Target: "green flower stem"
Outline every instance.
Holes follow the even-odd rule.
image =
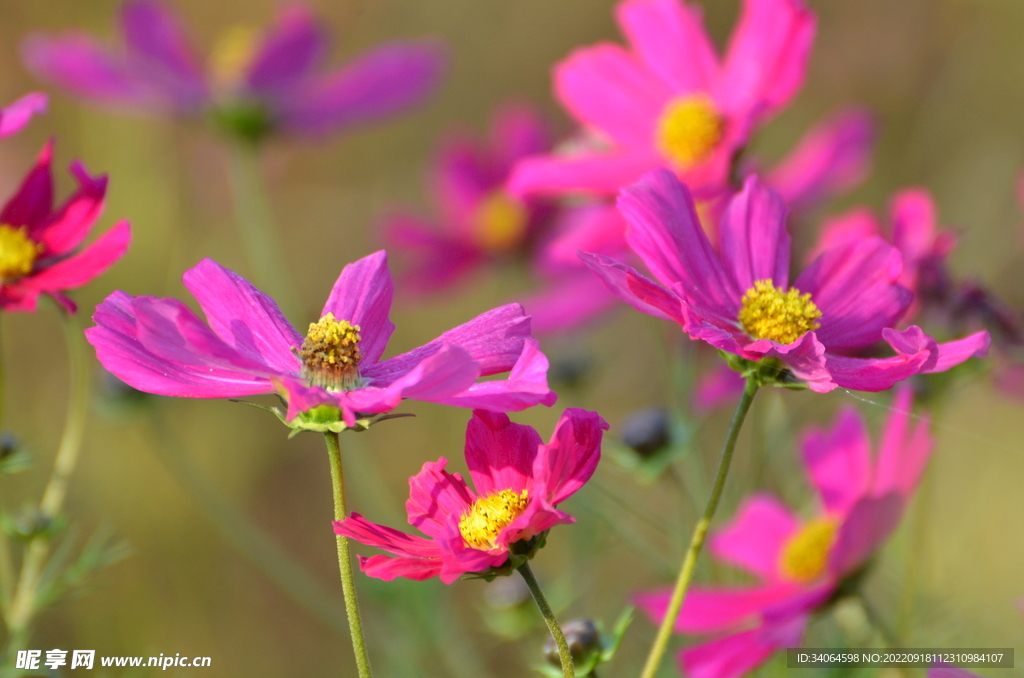
[[[695,567],[722,494],[739,434],[754,397],[761,384],[758,376],[748,376],[743,393],[734,413],[723,447],[719,464],[711,494],[706,505],[702,516],[696,525],[692,535],[690,545],[684,557],[667,611],[649,652],[640,678],[654,678],[667,647],[676,620],[682,608]]]
[[[71,374],[70,401],[63,433],[54,463],[53,470],[39,506],[39,518],[44,525],[57,517],[63,505],[70,480],[78,459],[82,444],[89,405],[90,373],[89,352],[80,323],[72,316],[64,316],[64,324]],[[36,535],[29,540],[7,619],[9,633],[6,650],[7,659],[26,642],[36,611],[36,600],[41,577],[50,548],[49,537],[45,535]]]
[[[358,672],[360,678],[371,678],[371,671],[365,643],[353,576],[348,538],[341,535],[336,535],[341,580],[352,641]],[[334,516],[336,521],[344,520],[347,516],[344,494],[344,479],[339,438],[337,433],[327,432],[324,434],[329,454],[334,502]]]
[[[301,310],[291,280],[286,271],[266,189],[263,184],[259,165],[258,144],[241,140],[230,140],[228,144],[230,179],[236,217],[242,243],[254,282],[268,294],[275,299],[282,310],[293,322],[300,319]]]
[[[572,657],[567,642],[555,615],[549,605],[527,561],[517,568],[525,581],[556,643],[561,663],[564,678],[575,678],[575,669]]]

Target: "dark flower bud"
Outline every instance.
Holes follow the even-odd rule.
[[[548,373],[548,377],[552,384],[571,389],[580,388],[595,366],[592,356],[585,353],[578,352],[552,358]]]
[[[4,430],[0,435],[0,460],[5,460],[11,457],[21,449],[21,441],[13,434]]]
[[[562,627],[574,664],[578,666],[585,664],[592,658],[594,654],[602,651],[601,637],[598,628],[590,619],[578,619],[566,623]],[[553,638],[549,637],[544,647],[545,659],[554,666],[561,666],[559,653]]]
[[[670,415],[663,407],[650,407],[638,410],[627,417],[620,427],[620,435],[623,443],[634,450],[640,457],[649,458],[667,446],[671,441],[670,430],[671,426]]]

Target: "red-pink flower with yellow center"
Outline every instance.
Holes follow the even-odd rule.
[[[395,554],[359,558],[365,574],[389,581],[397,577],[422,580],[438,576],[445,583],[452,583],[466,573],[484,573],[507,563],[512,544],[532,539],[555,525],[575,522],[573,517],[555,507],[581,488],[591,477],[599,461],[602,435],[609,425],[596,413],[570,408],[562,415],[549,442],[545,444],[533,427],[512,423],[506,415],[476,410],[467,427],[465,457],[476,492],[456,473],[448,473],[445,458],[424,464],[420,473],[410,479],[410,497],[406,505],[409,523],[429,537],[423,538],[369,522],[357,513],[333,525],[336,533]]]

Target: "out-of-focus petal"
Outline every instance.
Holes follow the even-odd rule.
[[[524,307],[531,316],[533,332],[538,335],[565,332],[589,322],[616,304],[617,299],[602,279],[587,270],[576,271],[546,282],[543,289],[528,297],[521,300]]]
[[[47,109],[48,99],[46,94],[35,92],[24,96],[0,110],[0,138],[12,135],[26,126],[33,115],[44,113]]]
[[[713,589],[695,587],[688,590],[682,609],[674,627],[675,633],[686,634],[714,633],[734,628],[740,624],[758,619],[767,607],[794,595],[800,586],[790,583],[743,588]],[[671,590],[635,595],[634,602],[646,612],[654,623],[660,623],[666,614],[671,594]]]
[[[30,35],[22,44],[22,56],[30,70],[42,79],[52,82],[78,95],[102,104],[123,104],[143,106],[153,103],[153,95],[130,74],[122,58],[115,56],[89,36],[83,33],[73,32],[54,37],[38,34]]]
[[[851,573],[868,559],[894,531],[900,521],[906,502],[898,493],[894,492],[878,497],[864,497],[852,507],[841,525],[829,559],[828,570],[833,576],[838,577]]]
[[[780,502],[768,494],[755,494],[745,500],[731,523],[714,534],[710,539],[709,546],[716,558],[745,569],[769,581],[779,581],[779,558],[784,542],[799,529],[799,520]]]
[[[536,156],[525,158],[514,167],[507,184],[507,190],[516,196],[536,195],[555,196],[574,191],[613,195],[622,188],[639,180],[644,173],[663,164],[659,155],[648,147],[597,154],[582,153],[577,155],[556,156]]]
[[[826,219],[822,224],[817,241],[805,260],[811,264],[823,253],[828,250],[847,246],[865,239],[882,236],[880,224],[872,211],[867,208],[855,208],[837,217]]]
[[[913,413],[913,391],[910,386],[900,385],[897,390],[882,434],[873,491],[877,497],[895,491],[908,501],[923,473],[935,441],[929,432],[930,420],[929,416],[921,416],[911,432],[910,424]]]
[[[125,254],[131,241],[131,230],[128,221],[122,220],[82,250],[41,270],[37,273],[20,281],[21,285],[51,293],[75,288],[85,284],[104,272]]]
[[[58,211],[49,217],[38,232],[39,242],[43,244],[47,255],[53,256],[64,254],[73,250],[83,242],[95,221],[103,210],[107,184],[107,175],[92,177],[80,161],[74,161],[69,169],[79,183],[79,189],[68,198]]]
[[[690,678],[738,678],[748,673],[767,660],[779,648],[776,644],[765,641],[761,636],[760,628],[731,635],[684,649],[679,656],[681,673]]]
[[[295,5],[283,10],[264,38],[258,51],[250,63],[246,79],[249,90],[260,96],[271,97],[285,94],[294,87],[318,65],[327,50],[328,38],[305,6]]]
[[[481,252],[479,248],[467,246],[463,240],[447,237],[430,224],[415,217],[399,214],[387,218],[383,225],[384,237],[392,251],[406,251],[410,260],[405,271],[398,277],[401,288],[405,294],[426,294],[453,286],[467,276],[481,260]]]
[[[0,214],[0,222],[13,227],[26,226],[31,238],[38,241],[43,237],[41,230],[46,223],[53,205],[53,179],[51,169],[53,142],[49,141],[43,148],[34,167],[25,177],[15,194],[8,200]]]
[[[723,363],[717,365],[699,378],[693,392],[693,407],[698,414],[706,414],[722,405],[737,399],[744,389],[745,379],[737,372],[733,370]]]
[[[845,514],[857,500],[868,493],[873,479],[870,441],[863,421],[855,409],[851,407],[843,410],[832,428],[827,431],[813,428],[804,434],[801,444],[803,461],[826,509],[831,513]]]

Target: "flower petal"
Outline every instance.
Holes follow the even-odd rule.
[[[886,358],[856,358],[826,354],[827,369],[838,386],[849,389],[875,392],[889,389],[897,383],[923,371],[927,371],[936,365],[939,353],[939,345],[915,325],[902,332],[888,328],[882,331],[883,337],[897,352],[897,356]]]
[[[0,223],[15,227],[26,226],[32,239],[37,240],[42,237],[41,230],[50,214],[53,204],[53,179],[51,169],[53,142],[52,140],[45,144],[34,166],[24,178],[16,193],[8,200],[0,214]]]
[[[829,573],[838,578],[851,573],[868,560],[897,527],[907,502],[896,491],[879,497],[866,497],[857,502],[850,510],[841,526],[829,559]]]
[[[74,161],[69,169],[79,183],[79,189],[70,196],[56,213],[49,215],[39,234],[39,240],[45,247],[47,256],[63,255],[73,250],[83,242],[95,221],[103,210],[107,184],[107,175],[91,176],[80,161]]]
[[[591,321],[616,304],[616,297],[602,280],[588,270],[575,271],[546,282],[544,288],[529,297],[522,299],[522,304],[532,318],[532,331],[538,335],[565,332]]]
[[[708,413],[724,404],[737,400],[744,389],[745,379],[726,364],[720,363],[704,374],[698,379],[693,392],[693,408],[699,414],[703,415]]]
[[[935,364],[921,371],[928,373],[943,372],[964,362],[973,357],[986,357],[991,341],[991,337],[987,331],[980,331],[961,339],[938,344],[939,354]]]
[[[420,558],[392,557],[380,555],[370,557],[358,556],[361,570],[368,576],[387,581],[391,581],[398,577],[401,577],[417,581],[423,581],[441,575],[443,565],[440,560]]]
[[[700,6],[674,0],[628,0],[619,4],[616,10],[617,20],[632,47],[649,70],[656,74],[677,93],[684,94],[695,91],[710,91],[718,70],[718,60],[715,49],[704,27]]]
[[[791,582],[754,587],[709,589],[696,587],[688,590],[682,610],[674,626],[675,633],[686,634],[697,634],[721,632],[759,618],[766,608],[794,595],[800,586]],[[634,597],[634,602],[646,612],[654,623],[660,623],[666,614],[671,595],[670,588],[662,591],[640,594]]]
[[[460,239],[448,236],[432,225],[416,217],[402,214],[397,214],[386,218],[383,224],[383,236],[391,250],[407,251],[409,260],[406,269],[400,276],[400,286],[405,294],[426,294],[454,286],[468,276],[482,260],[481,251]]]
[[[410,478],[410,496],[406,504],[409,523],[430,537],[441,538],[447,536],[449,531],[447,525],[451,516],[460,516],[468,510],[477,497],[457,472],[453,474],[446,471],[447,460],[442,457],[436,462],[425,462],[418,474]]]
[[[182,276],[184,284],[197,300],[205,315],[210,328],[222,339],[241,353],[282,373],[298,373],[303,366],[293,349],[302,345],[303,340],[284,316],[275,302],[242,277],[210,259],[204,259]]]
[[[846,514],[856,501],[869,493],[873,477],[870,443],[864,423],[855,408],[847,407],[840,414],[834,426],[828,432],[814,427],[803,435],[801,443],[802,458],[811,480],[823,502],[824,507],[831,513]]]
[[[913,416],[913,389],[908,385],[901,385],[897,389],[882,435],[873,489],[873,495],[879,496],[892,492],[899,493],[908,503],[921,477],[934,446],[934,440],[929,430],[931,417],[924,415],[919,418],[912,432],[910,430],[910,421]]]
[[[51,293],[76,288],[87,283],[104,272],[124,255],[128,248],[131,240],[131,230],[128,221],[122,220],[82,250],[20,281],[23,286]]]
[[[318,134],[336,131],[398,113],[424,100],[440,80],[445,60],[439,46],[431,42],[396,41],[382,45],[362,54],[343,68],[331,74],[312,79],[290,98],[273,102],[278,106],[281,125],[288,131],[310,134]]]
[[[540,350],[538,340],[528,337],[524,342],[521,355],[505,380],[493,380],[473,384],[460,393],[442,398],[428,398],[433,402],[455,406],[476,408],[499,412],[520,411],[540,404],[551,406],[557,401],[557,394],[550,390],[547,382],[548,360]]]
[[[394,294],[394,286],[387,263],[387,254],[383,249],[344,267],[323,308],[321,316],[332,312],[337,320],[346,320],[360,328],[360,347],[362,365],[368,368],[379,360],[395,327],[388,317]]]
[[[709,546],[716,558],[747,570],[770,582],[779,580],[779,559],[783,545],[799,528],[799,521],[785,506],[772,496],[765,494],[755,494],[745,500],[731,523],[711,536]]]
[[[370,557],[359,556],[361,569],[369,576],[389,581],[397,577],[403,577],[419,581],[438,576],[441,570],[441,550],[436,543],[430,540],[366,521],[360,514],[353,512],[347,519],[333,523],[335,533],[355,540],[361,543],[388,551],[400,557],[394,558],[381,555]]]
[[[26,126],[33,115],[46,112],[48,104],[47,94],[34,92],[25,95],[7,106],[0,109],[0,138],[12,135]]]
[[[603,431],[610,429],[608,424],[598,413],[570,407],[565,411],[557,424],[549,442],[540,448],[534,461],[533,476],[538,484],[546,490],[548,502],[554,507],[579,490],[592,476],[600,460]]]
[[[284,95],[293,88],[316,67],[325,55],[328,45],[328,37],[304,6],[294,5],[284,9],[263,39],[259,49],[249,65],[246,79],[249,89],[258,96],[268,97]]]
[[[42,79],[53,83],[77,95],[104,104],[114,104],[145,105],[153,102],[152,93],[138,83],[128,71],[123,59],[115,56],[85,33],[73,32],[58,36],[34,34],[25,39],[22,46],[22,56],[30,70]]]
[[[667,84],[644,67],[640,60],[620,46],[608,42],[578,49],[555,66],[553,75],[555,95],[562,105],[583,125],[600,131],[619,144],[628,147],[643,149],[652,147],[658,118],[673,93]]]
[[[768,642],[762,637],[760,627],[687,648],[679,654],[681,674],[693,678],[738,678],[748,673],[766,661],[780,647],[774,643]]]
[[[818,338],[829,350],[858,348],[880,341],[884,328],[890,328],[902,317],[913,300],[913,293],[898,282],[902,272],[902,258],[900,252],[879,237],[870,237],[822,253],[797,279],[794,286],[802,292],[811,294],[813,301],[821,312],[820,326],[816,331]]]
[[[465,450],[466,463],[478,493],[483,496],[506,490],[521,492],[531,486],[534,478],[533,463],[538,453],[538,449],[543,443],[538,433],[530,426],[514,423],[503,413],[494,413],[484,410],[475,410],[467,427]]]
[[[88,341],[95,347],[99,361],[109,371],[134,388],[154,394],[182,397],[235,397],[270,392],[272,384],[257,366],[251,365],[213,334],[181,303],[170,299],[134,298],[121,292],[115,292],[98,306],[93,317],[98,326],[84,330]],[[203,338],[210,350],[203,346],[188,334]],[[175,322],[188,326],[187,333],[177,329]]]
[[[630,267],[606,256],[580,252],[579,257],[604,283],[617,297],[640,312],[659,318],[673,321],[681,325],[685,324],[685,317],[682,302],[676,295],[640,274]]]
[[[854,208],[839,216],[827,219],[822,223],[817,240],[813,248],[806,257],[807,262],[812,263],[825,251],[850,245],[859,241],[874,237],[881,237],[882,233],[880,224],[872,211],[867,208]]]
[[[746,291],[752,289],[755,281],[770,280],[778,287],[784,288],[788,285],[791,242],[786,228],[787,208],[778,194],[760,182],[755,175],[746,177],[742,190],[730,200],[720,222],[720,236],[722,260],[731,273],[737,290]]]
[[[628,149],[599,154],[585,153],[564,156],[554,155],[528,157],[516,164],[511,173],[506,186],[510,193],[519,197],[531,195],[558,196],[566,192],[578,191],[609,195],[616,194],[621,188],[639,180],[644,173],[663,164],[660,156],[652,149]]]

